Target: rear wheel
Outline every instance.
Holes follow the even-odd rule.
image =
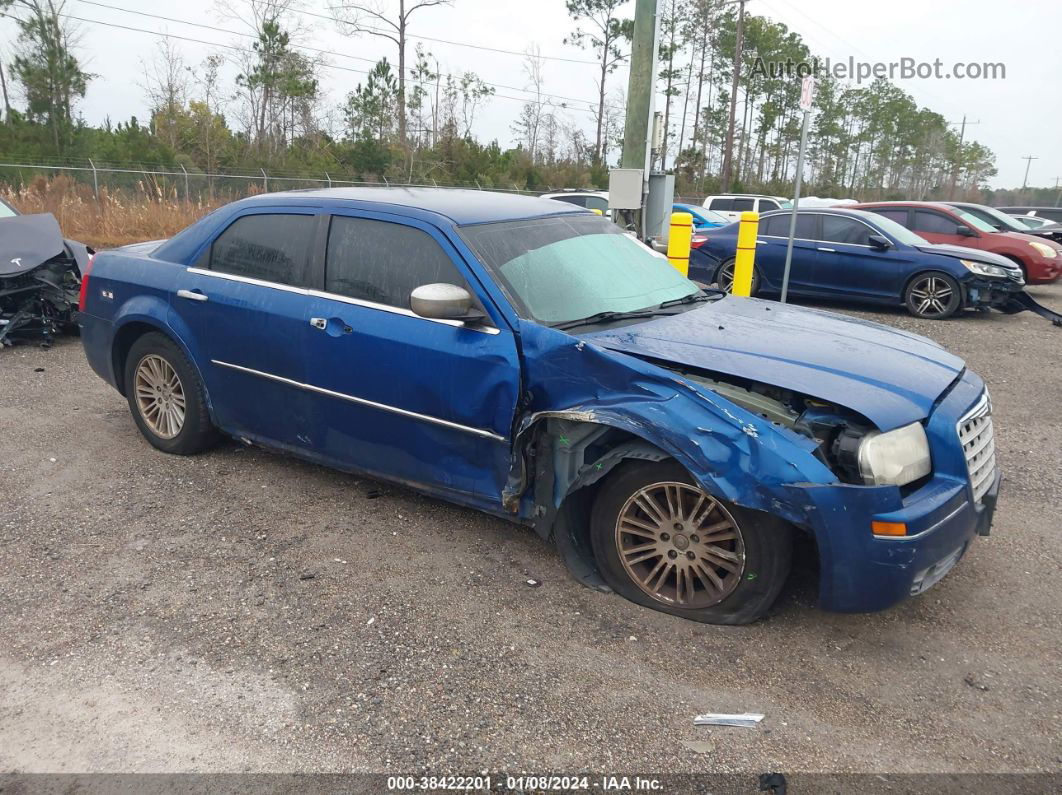
[[[704,623],[741,624],[756,620],[770,608],[785,582],[790,567],[792,543],[789,526],[774,517],[722,501],[705,492],[676,461],[657,462],[630,462],[618,468],[598,492],[590,522],[595,558],[606,581],[617,592],[636,603]]]
[[[721,264],[716,272],[715,281],[719,289],[731,294],[733,288],[734,278],[735,260],[732,258],[725,261]],[[754,267],[751,284],[750,295],[753,296],[757,294],[759,286],[759,279],[758,274]]]
[[[180,348],[170,338],[160,333],[152,332],[139,337],[133,344],[126,359],[124,383],[126,395],[134,420],[144,437],[155,447],[165,452],[182,455],[191,455],[212,447],[218,441],[218,433],[210,421],[204,388],[197,372]]]
[[[928,272],[915,276],[908,285],[905,294],[905,303],[908,310],[913,316],[931,319],[946,319],[954,314],[962,307],[962,295],[960,286],[954,278],[942,272]]]

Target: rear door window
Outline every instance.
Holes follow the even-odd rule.
[[[913,223],[911,227],[915,232],[955,236],[958,224],[955,220],[939,213],[917,209],[914,213]]]
[[[755,206],[755,199],[749,198],[735,198],[733,201],[732,211],[738,212],[753,211]]]
[[[893,221],[907,228],[911,228],[909,221],[909,214],[907,209],[877,209],[873,208],[869,211]]]
[[[449,256],[432,236],[418,228],[392,222],[343,216],[333,216],[329,232],[326,258],[325,291],[334,294],[408,310],[410,306],[410,294],[417,286],[442,282],[464,287],[466,283]]]
[[[734,200],[730,198],[712,198],[709,209],[716,211],[727,212],[733,210]]]
[[[297,286],[308,286],[308,260],[314,236],[316,215],[267,213],[243,216],[232,223],[216,238],[210,249],[208,266],[210,270],[274,283]]]
[[[587,207],[587,201],[585,196],[560,196],[558,197],[552,197],[556,200],[561,201],[578,206],[583,207]]]
[[[787,238],[791,221],[792,215],[788,214],[772,216],[766,220],[761,227],[762,235]],[[817,240],[817,216],[812,214],[798,213],[795,234],[795,239]]]
[[[760,199],[758,212],[769,212],[767,211],[781,209],[776,201],[769,199]]]

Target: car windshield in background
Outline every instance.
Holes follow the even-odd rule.
[[[972,226],[981,231],[990,232],[994,232],[998,231],[994,226],[971,213],[960,208],[953,207],[952,210],[965,221]]]
[[[996,223],[1000,223],[1005,230],[1014,231],[1026,231],[1021,224],[1011,217],[991,207],[979,208],[980,213],[985,216],[989,216]]]
[[[897,241],[903,244],[916,247],[930,245],[929,241],[898,223],[886,217],[876,214],[873,218],[873,224]]]
[[[793,209],[793,202],[790,200],[780,200],[779,204],[780,204],[781,209]]]
[[[555,325],[607,312],[629,312],[657,307],[663,303],[698,294],[700,288],[680,274],[663,258],[636,241],[606,219],[596,216],[576,214],[570,216],[494,223],[463,227],[458,231],[483,263],[491,269],[522,315],[541,323]]]
[[[12,207],[2,200],[0,200],[0,218],[14,217],[17,213]]]

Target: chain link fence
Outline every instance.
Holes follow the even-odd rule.
[[[434,179],[397,181],[382,178],[378,181],[353,180],[325,171],[318,174],[283,171],[260,168],[255,172],[232,172],[220,170],[210,173],[187,169],[182,165],[171,167],[105,163],[88,159],[84,161],[42,159],[32,162],[0,162],[0,182],[14,187],[28,185],[40,176],[49,177],[64,175],[79,183],[90,186],[94,197],[99,200],[101,190],[116,190],[152,194],[160,198],[200,203],[234,199],[258,193],[297,189],[362,186],[383,187],[395,186],[476,189],[535,196],[542,191],[523,190],[516,185],[503,186],[480,183],[441,183]]]

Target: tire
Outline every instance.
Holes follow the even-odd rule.
[[[193,455],[215,446],[220,436],[210,421],[205,391],[198,373],[178,345],[163,333],[151,332],[137,338],[131,347],[125,361],[124,382],[126,395],[134,421],[145,438],[156,448],[168,454]]]
[[[733,277],[735,262],[735,258],[731,258],[722,262],[716,271],[715,276],[715,282],[718,288],[728,293],[732,293],[733,281]],[[757,271],[754,266],[751,283],[750,296],[755,296],[759,288],[759,277]]]
[[[916,275],[908,284],[904,293],[904,303],[909,313],[916,317],[939,320],[948,318],[955,314],[963,305],[962,291],[957,281],[949,275],[942,272],[931,271]]]
[[[620,465],[602,485],[596,497],[591,517],[591,536],[595,558],[604,580],[621,596],[644,606],[703,623],[738,625],[749,623],[762,617],[774,603],[788,576],[792,557],[792,531],[788,524],[767,514],[747,509],[707,495],[679,463],[672,460],[660,462],[631,461]],[[705,527],[714,527],[715,545],[699,540]],[[659,510],[659,517],[641,507],[650,498]],[[681,506],[677,512],[670,509],[668,503]]]

